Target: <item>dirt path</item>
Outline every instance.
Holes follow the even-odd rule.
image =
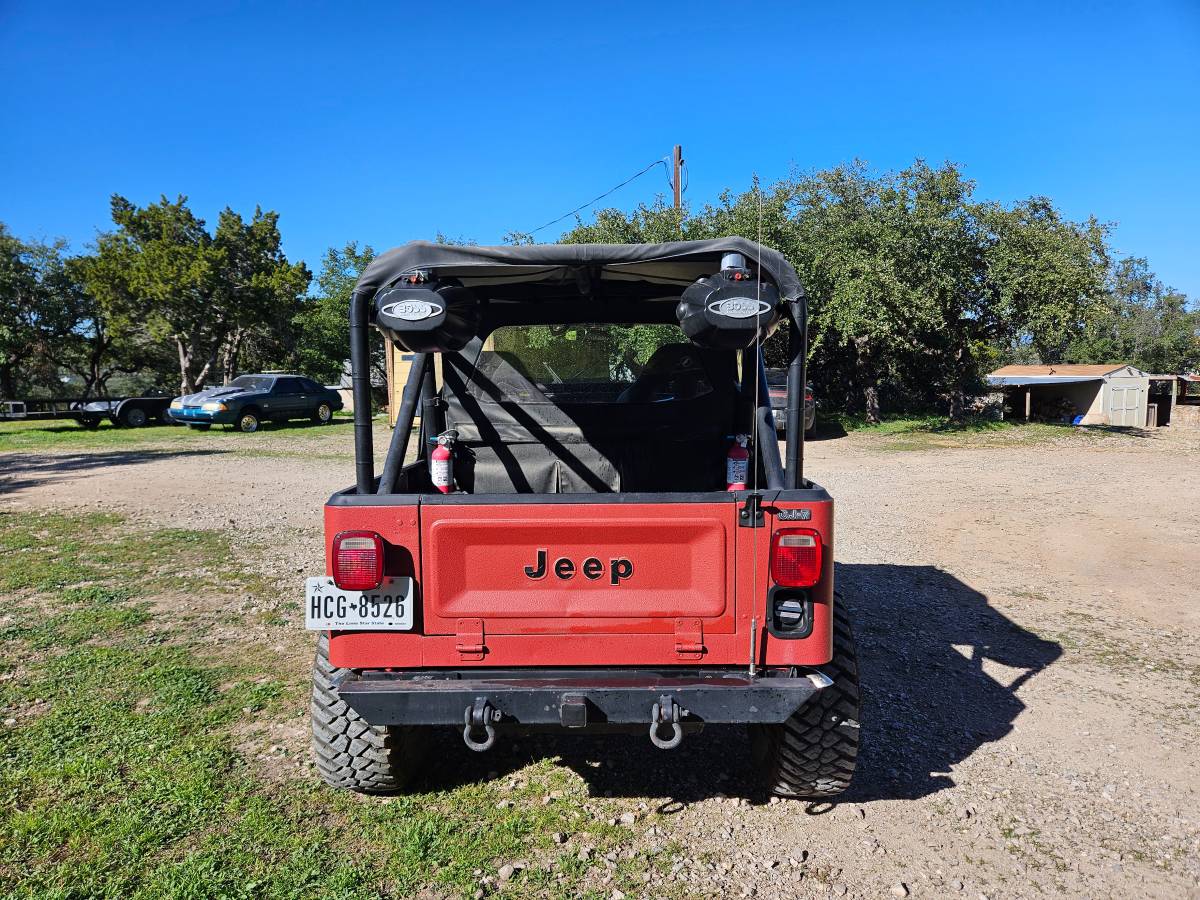
[[[670,755],[657,753],[643,740],[537,737],[476,760],[451,743],[446,764],[461,767],[465,777],[517,777],[529,760],[556,755],[597,793],[629,798],[632,811],[644,806],[652,825],[637,840],[670,854],[669,876],[651,876],[647,897],[683,892],[745,896],[1143,896],[1200,897],[1200,549],[1200,440],[1183,432],[1048,446],[1044,444],[886,451],[876,439],[858,436],[809,444],[808,472],[837,498],[839,586],[856,615],[865,698],[863,754],[854,787],[839,804],[764,803],[745,770],[749,751],[739,731],[711,728]],[[343,436],[332,452],[262,446],[261,456],[189,449],[0,455],[0,506],[109,508],[150,524],[238,530],[264,551],[263,567],[294,574],[321,566],[320,504],[353,476]],[[290,722],[279,739],[303,742],[302,730]],[[303,667],[304,641],[288,651]]]

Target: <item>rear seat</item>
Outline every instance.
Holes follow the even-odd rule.
[[[710,378],[712,390],[693,398],[651,403],[643,385],[634,385],[615,403],[555,404],[505,354],[480,350],[477,341],[459,353],[443,356],[444,396],[447,403],[447,427],[458,431],[454,475],[461,489],[471,493],[531,493],[535,494],[721,490],[724,486],[724,459],[733,407],[733,378]],[[705,353],[689,345],[671,345],[670,353]]]

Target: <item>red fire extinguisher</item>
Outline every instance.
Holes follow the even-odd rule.
[[[727,491],[734,491],[745,490],[749,464],[748,435],[737,435],[727,455]]]
[[[451,451],[455,436],[453,432],[445,432],[437,438],[437,445],[430,455],[430,474],[433,485],[439,492],[446,494],[454,491],[453,470],[453,457]]]

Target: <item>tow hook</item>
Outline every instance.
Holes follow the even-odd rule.
[[[493,724],[501,720],[501,712],[491,706],[487,699],[482,697],[477,697],[473,705],[465,708],[464,713],[464,720],[463,739],[467,747],[473,751],[482,752],[491,748],[495,742],[496,734]],[[482,729],[484,733],[484,740],[476,740],[471,733],[478,729]]]
[[[680,718],[689,714],[688,710],[682,708],[668,695],[662,695],[659,700],[652,706],[649,733],[651,742],[657,747],[664,750],[674,749],[681,743],[683,735]],[[665,739],[660,736],[660,730],[668,724],[671,729],[671,736]]]

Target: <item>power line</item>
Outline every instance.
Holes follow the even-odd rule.
[[[659,165],[663,165],[669,173],[668,160],[672,157],[664,157],[653,162],[629,178],[598,196],[561,216],[537,227],[526,233],[531,235],[539,231],[566,219],[591,206],[650,171]]]

